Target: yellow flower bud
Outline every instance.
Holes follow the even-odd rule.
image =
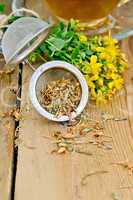
[[[87,42],[87,37],[84,35],[80,35],[79,38],[80,42],[84,42],[83,43]]]
[[[98,78],[97,82],[99,86],[103,86],[103,78]]]

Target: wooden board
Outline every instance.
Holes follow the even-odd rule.
[[[17,68],[12,75],[0,75],[0,199],[5,200],[6,200],[10,199],[11,195],[12,179],[13,173],[12,175],[13,165],[14,138],[15,122],[15,121],[9,117],[5,117],[5,118],[2,117],[3,113],[5,113],[9,111],[15,107],[16,103],[16,95],[11,92],[11,89],[16,88],[17,90],[18,81]],[[0,61],[0,70],[5,70],[4,64],[5,63]]]
[[[29,81],[33,72],[27,67],[25,67],[23,72],[22,95],[22,119],[20,125],[20,142],[18,146],[18,161],[16,183],[15,200],[25,200],[29,199],[36,200],[42,200],[46,199],[51,200],[89,200],[87,199],[96,200],[108,200],[115,199],[112,195],[116,196],[120,200],[131,200],[133,197],[133,175],[128,175],[128,170],[124,169],[120,166],[115,166],[111,164],[114,162],[124,161],[127,159],[133,163],[133,102],[132,103],[133,95],[133,87],[132,83],[133,73],[132,74],[133,63],[132,56],[128,48],[128,42],[124,42],[123,46],[129,57],[129,69],[125,72],[126,82],[126,87],[119,94],[115,96],[113,101],[107,106],[105,106],[104,110],[116,116],[128,116],[128,121],[116,122],[112,121],[106,122],[105,127],[106,127],[105,134],[113,138],[112,146],[112,150],[109,151],[97,148],[89,144],[86,148],[94,154],[92,156],[88,156],[75,153],[69,153],[62,155],[51,154],[51,152],[54,148],[54,144],[45,138],[45,136],[51,136],[54,130],[64,130],[61,125],[48,121],[40,116],[33,108],[28,97],[28,93]],[[105,174],[99,174],[88,177],[87,181],[87,185],[83,186],[81,183],[81,179],[87,174],[96,170],[106,170],[109,172]],[[93,117],[98,112],[94,106],[88,105],[88,112]]]
[[[14,136],[15,122],[10,118],[6,118],[4,119],[0,117],[0,199],[3,200],[7,200],[11,199],[11,195],[12,181],[13,173],[12,175],[13,168],[14,140]],[[18,72],[17,67],[13,74],[9,76],[7,75],[1,76],[0,74],[0,115],[11,110],[16,104],[16,97],[10,90],[10,89],[15,88],[17,89],[18,85]],[[1,0],[0,3],[4,3],[6,6],[6,14],[9,14],[11,10],[11,1],[7,0]],[[0,56],[0,71],[5,69],[4,63],[2,58]]]

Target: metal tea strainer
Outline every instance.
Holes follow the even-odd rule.
[[[2,39],[1,45],[2,47],[2,51],[4,55],[5,60],[7,64],[14,64],[19,63],[26,58],[29,53],[33,51],[45,38],[49,32],[51,25],[44,21],[39,18],[31,17],[22,17],[11,24],[5,33]]]
[[[44,117],[50,120],[58,122],[62,122],[71,120],[75,118],[82,113],[88,101],[89,92],[87,83],[82,73],[74,66],[73,65],[63,61],[51,61],[41,65],[34,73],[30,81],[29,92],[30,98],[33,105],[38,112],[40,114]],[[43,88],[52,81],[61,80],[62,78],[67,79],[76,80],[74,81],[79,82],[81,90],[81,95],[79,104],[75,110],[75,111],[71,113],[71,116],[64,115],[60,116],[56,116],[56,115],[50,113],[43,108],[40,102],[41,96],[40,98],[41,92],[40,94],[41,89],[45,89]]]

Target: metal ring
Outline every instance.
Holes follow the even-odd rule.
[[[36,88],[37,82],[42,74],[51,69],[57,68],[64,69],[65,69],[70,72],[76,77],[79,82],[81,86],[82,93],[80,102],[76,110],[75,109],[75,114],[71,117],[74,118],[81,114],[87,104],[89,95],[88,86],[86,81],[82,73],[74,66],[73,65],[66,62],[60,61],[50,61],[40,66],[34,73],[30,81],[29,91],[29,95],[32,103],[36,110],[44,117],[48,119],[53,121],[60,122],[68,121],[71,119],[67,116],[60,116],[58,117],[46,111],[40,104],[37,98],[36,92]]]

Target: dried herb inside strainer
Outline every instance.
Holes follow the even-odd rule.
[[[73,79],[66,79],[62,78],[62,79],[55,81],[53,81],[48,84],[47,84],[45,88],[41,90],[41,95],[40,102],[41,104],[48,112],[57,116],[61,116],[65,115],[70,116],[72,112],[74,112],[78,105],[80,101],[81,95],[81,90],[79,82]]]

